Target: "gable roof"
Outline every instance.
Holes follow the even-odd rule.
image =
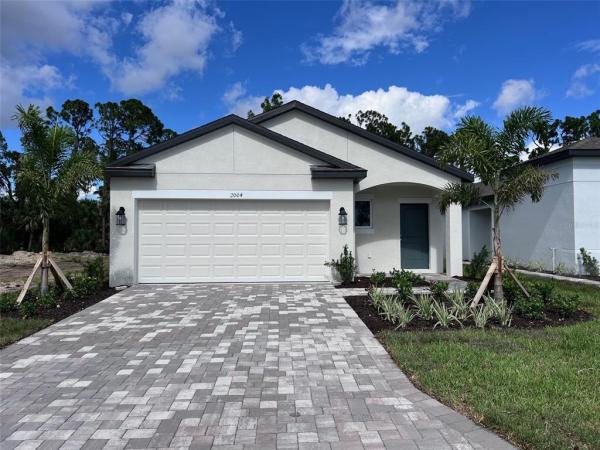
[[[562,147],[556,150],[551,151],[545,154],[527,161],[527,163],[535,165],[543,165],[573,157],[600,157],[600,137],[590,137]]]
[[[250,121],[259,124],[288,112],[296,110],[321,120],[325,122],[392,150],[448,173],[449,173],[471,183],[474,179],[473,175],[454,166],[449,165],[445,167],[439,166],[435,159],[378,135],[346,121],[305,104],[297,100],[293,100],[281,106],[264,113],[255,116]]]
[[[359,180],[366,177],[367,170],[347,162],[261,126],[253,123],[236,115],[232,114],[191,130],[168,140],[152,146],[131,155],[119,159],[107,165],[106,172],[107,176],[140,176],[153,177],[155,173],[154,164],[133,164],[138,161],[210,133],[230,125],[234,125],[255,133],[320,161],[323,165],[315,165],[310,168],[314,177],[321,178],[352,178]]]

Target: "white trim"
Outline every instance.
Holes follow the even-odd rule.
[[[239,200],[329,200],[333,199],[333,192],[329,191],[259,191],[238,189],[236,190],[156,190],[132,191],[132,197],[135,199],[216,199]]]

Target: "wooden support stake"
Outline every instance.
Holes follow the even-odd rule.
[[[41,265],[43,260],[43,256],[40,256],[33,268],[33,269],[25,283],[16,301],[17,304],[20,304],[23,300],[32,282],[36,272],[37,272]]]
[[[503,265],[505,270],[506,270],[522,291],[527,298],[530,298],[531,296],[513,272],[508,266],[504,265]]]
[[[476,294],[471,303],[471,308],[475,307],[479,302],[485,290],[489,283],[492,276],[496,270],[497,266],[497,259],[494,257],[482,282]]]
[[[70,290],[74,289],[62,271],[56,263],[51,257],[48,257],[48,262],[49,260],[51,270],[54,276],[56,281],[63,285],[63,289]]]

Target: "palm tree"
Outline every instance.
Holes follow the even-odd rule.
[[[453,163],[475,175],[489,189],[491,200],[484,201],[492,208],[493,220],[493,246],[497,264],[494,280],[494,295],[496,299],[503,299],[502,278],[503,267],[500,225],[501,216],[505,211],[513,208],[529,195],[534,203],[541,199],[547,181],[558,176],[533,165],[521,162],[520,156],[529,151],[526,145],[539,129],[541,124],[549,124],[551,116],[547,110],[536,107],[524,107],[515,110],[504,119],[502,128],[495,128],[479,117],[471,116],[462,119],[455,133],[439,154],[439,161],[443,164]],[[439,196],[439,205],[443,213],[452,202],[468,206],[480,201],[481,196],[478,188],[472,184],[449,183]]]
[[[26,109],[19,104],[14,118],[17,122],[22,134],[21,141],[24,153],[17,175],[17,180],[36,211],[42,226],[42,237],[41,294],[48,292],[48,273],[49,269],[48,258],[50,231],[50,217],[59,212],[63,201],[77,196],[79,190],[85,189],[101,175],[94,153],[83,151],[72,153],[71,151],[74,140],[73,132],[68,128],[50,124],[42,118],[39,107],[31,105]]]

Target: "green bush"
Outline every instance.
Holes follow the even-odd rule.
[[[436,281],[430,286],[430,290],[434,297],[440,299],[445,297],[449,286],[449,283],[444,281]]]
[[[400,278],[396,280],[395,286],[397,290],[399,296],[402,301],[406,301],[408,299],[412,296],[413,288],[413,283],[409,279],[405,278]]]
[[[337,272],[343,283],[351,283],[354,281],[356,268],[356,263],[351,251],[348,250],[348,246],[345,245],[338,261],[333,259],[330,262],[326,262],[325,265],[332,268]]]
[[[33,297],[26,296],[23,300],[19,305],[19,311],[20,315],[24,318],[29,318],[37,314],[39,310],[38,306],[36,303],[36,298],[31,298]]]
[[[108,280],[108,275],[105,266],[103,257],[97,257],[92,260],[84,263],[84,275],[88,278],[95,280],[96,284],[96,289],[100,289],[106,285]]]
[[[18,308],[16,301],[18,294],[11,292],[7,292],[9,293],[4,293],[0,294],[0,314],[5,314],[16,311]]]
[[[465,297],[468,299],[472,300],[475,296],[479,288],[479,284],[474,282],[468,282],[467,286],[465,290]]]
[[[514,310],[519,314],[530,319],[542,319],[544,315],[544,302],[541,296],[536,292],[532,292],[530,298],[528,298],[520,291],[513,303]]]
[[[392,279],[392,283],[395,285],[398,284],[399,280],[407,280],[413,285],[421,284],[425,283],[425,278],[417,273],[404,269],[400,270],[393,268],[390,273]]]
[[[386,277],[385,272],[379,272],[373,271],[373,272],[370,278],[370,284],[375,287],[382,285],[384,282]]]
[[[547,305],[549,310],[553,311],[557,313],[562,317],[568,317],[574,314],[579,308],[581,302],[580,297],[576,294],[572,294],[554,293],[550,299]]]
[[[483,279],[490,263],[490,253],[485,244],[478,253],[474,254],[469,265],[468,274],[469,272],[470,277],[478,279]]]
[[[554,292],[555,287],[554,283],[547,281],[536,281],[526,286],[526,290],[535,292],[541,297],[543,302],[546,304],[550,302]]]
[[[587,273],[592,276],[599,276],[600,271],[600,267],[597,259],[589,254],[583,247],[580,250],[583,265]]]

